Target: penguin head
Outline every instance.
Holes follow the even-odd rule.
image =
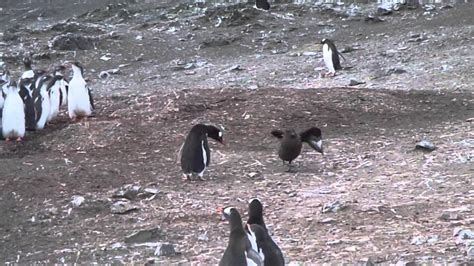
[[[327,41],[327,39],[323,38],[325,39],[322,39],[320,43],[323,44],[325,44]]]
[[[64,76],[64,74],[66,70],[66,66],[62,65],[59,65],[54,68],[55,75],[59,75]]]
[[[224,144],[223,135],[223,131],[215,126],[209,125],[205,128],[207,129],[207,133],[208,137],[209,137],[219,142],[219,143]]]
[[[29,56],[25,56],[23,59],[23,63],[25,67],[26,70],[31,70],[32,68],[32,62],[30,57]]]
[[[77,61],[75,61],[71,63],[70,64],[74,72],[78,72],[82,75],[83,75],[84,69],[82,65],[82,64]]]
[[[249,203],[248,208],[249,213],[249,217],[256,216],[260,217],[259,218],[263,216],[263,206],[259,199],[257,198],[254,198],[250,199],[248,203]]]
[[[223,221],[225,220],[230,221],[232,215],[236,213],[238,214],[238,212],[235,207],[226,207],[224,208],[220,207],[216,210],[221,214],[221,220]]]
[[[285,131],[284,135],[287,139],[288,138],[294,139],[298,137],[298,135],[294,129],[288,129],[286,130]]]

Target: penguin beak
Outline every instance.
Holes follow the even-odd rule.
[[[216,213],[220,215],[220,221],[225,221],[226,219],[224,212],[223,213],[224,208],[222,207],[217,207],[216,209]]]

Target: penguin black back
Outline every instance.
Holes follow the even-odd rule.
[[[265,227],[258,224],[251,224],[247,226],[247,229],[252,231],[252,232],[256,237],[256,241],[258,248],[262,250],[264,257],[264,266],[281,266],[285,265],[284,257],[282,251],[269,235]]]
[[[181,149],[181,167],[186,177],[189,179],[192,174],[197,174],[201,178],[206,167],[209,166],[211,157],[207,137],[209,137],[223,144],[223,135],[222,131],[218,128],[211,125],[197,124],[192,128],[188,134],[184,143]]]
[[[234,207],[228,207],[223,210],[223,216],[229,221],[230,227],[230,232],[228,244],[222,258],[219,263],[219,266],[236,266],[247,265],[247,260],[249,259],[253,261],[256,265],[262,265],[261,259],[258,253],[253,249],[249,239],[243,227],[240,214]]]
[[[324,44],[328,45],[332,53],[332,59],[333,65],[335,70],[341,70],[342,68],[340,63],[339,54],[339,53],[333,41],[329,39],[323,39],[321,42],[321,44],[325,45]]]

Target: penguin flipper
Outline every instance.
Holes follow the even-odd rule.
[[[91,89],[90,87],[87,87],[89,97],[89,101],[91,106],[93,110],[95,109],[94,102]]]
[[[273,136],[279,139],[283,138],[284,133],[282,132],[284,131],[278,130],[272,130],[271,133]]]

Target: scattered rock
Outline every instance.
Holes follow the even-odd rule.
[[[397,74],[402,74],[407,72],[406,70],[399,68],[392,68],[388,70],[387,69],[386,75]]]
[[[159,190],[156,188],[144,188],[140,186],[131,184],[128,184],[123,186],[113,194],[112,198],[124,198],[129,200],[133,200],[137,198],[137,197],[142,198],[150,197],[159,193]]]
[[[384,20],[376,16],[368,15],[370,16],[365,17],[364,20],[365,22],[370,23],[377,23],[384,22]]]
[[[116,75],[121,73],[120,69],[116,68],[115,69],[105,70],[107,71],[102,71],[99,73],[99,77],[103,79],[105,79],[109,77],[111,75]]]
[[[95,37],[83,36],[77,34],[71,33],[67,33],[65,34],[59,35],[52,38],[49,42],[49,47],[61,50],[75,51],[76,50],[88,50],[96,48],[101,40]]]
[[[75,196],[72,197],[71,203],[73,207],[79,207],[85,200],[85,198],[84,197],[75,195]]]
[[[335,223],[336,221],[336,219],[332,218],[327,218],[323,219],[319,221],[318,222],[322,224],[328,224]]]
[[[365,82],[363,82],[351,79],[349,83],[349,86],[355,86],[363,84],[365,84]]]
[[[347,205],[344,204],[339,201],[335,201],[333,202],[324,204],[322,208],[322,213],[335,212],[343,210],[347,208]]]
[[[439,239],[440,238],[436,235],[432,235],[427,237],[423,236],[417,236],[412,239],[411,242],[412,245],[421,245],[426,243],[431,244],[432,244],[438,241]]]
[[[126,214],[139,209],[137,206],[132,205],[129,201],[122,200],[116,202],[111,205],[111,212],[114,214]]]
[[[412,261],[409,261],[401,260],[397,262],[396,265],[397,266],[416,266],[416,263]]]
[[[160,239],[164,237],[164,232],[159,228],[151,228],[153,229],[148,229],[136,232],[126,237],[125,236],[124,242],[128,244],[137,243],[142,243],[149,242],[155,240]]]
[[[172,256],[177,254],[174,248],[174,245],[169,243],[161,243],[156,249],[154,253],[157,256]]]
[[[436,150],[436,146],[428,140],[424,139],[425,140],[422,140],[418,143],[416,144],[415,149],[427,151],[431,151],[429,152]]]
[[[90,34],[100,34],[105,33],[105,31],[97,25],[85,23],[80,23],[72,21],[68,21],[68,22],[57,23],[50,28],[50,30],[60,32],[65,34],[68,33],[75,33],[80,32]]]
[[[456,213],[448,212],[443,212],[441,216],[440,217],[441,220],[446,221],[462,220],[463,218],[460,214]]]
[[[203,233],[198,235],[198,240],[201,241],[205,241],[205,242],[209,241],[209,238],[207,234],[207,231],[203,232]]]
[[[243,69],[239,64],[235,64],[237,65],[234,65],[224,70],[223,72],[239,71],[243,70]]]

